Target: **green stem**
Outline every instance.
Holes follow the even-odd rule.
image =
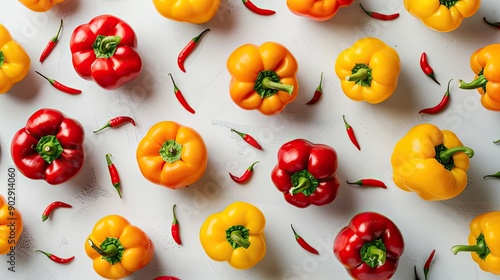
[[[237,226],[232,226],[227,229],[226,232],[226,239],[231,245],[233,249],[235,249],[239,247],[242,247],[246,249],[251,245],[250,241],[248,240],[249,236],[249,230],[243,226],[241,225],[235,225]]]
[[[0,68],[1,68],[3,64],[5,59],[4,55],[2,51],[0,51]]]
[[[362,261],[372,268],[383,265],[386,260],[386,248],[381,240],[375,240],[366,243],[363,245],[360,251]]]
[[[283,91],[292,94],[294,89],[293,85],[282,84],[280,81],[280,78],[276,72],[270,70],[260,71],[254,83],[254,89],[259,95],[263,99],[271,96],[275,94],[279,91]]]
[[[113,265],[114,264],[121,261],[122,255],[125,249],[118,239],[114,237],[106,237],[106,239],[102,242],[100,246],[97,246],[89,237],[88,242],[89,246],[102,256],[104,259]]]
[[[483,179],[491,177],[496,178],[500,178],[500,171],[498,172],[493,174],[485,175],[483,178]]]
[[[366,80],[368,77],[368,70],[365,68],[361,68],[356,71],[356,72],[351,75],[345,77],[346,80],[349,81],[355,81]]]
[[[298,180],[298,184],[289,189],[289,193],[292,195],[294,195],[303,191],[310,188],[312,183],[311,182],[308,178],[304,177],[300,177]]]
[[[439,0],[440,4],[445,6],[449,9],[455,5],[459,0]]]
[[[46,162],[50,164],[51,163],[60,156],[60,155],[63,151],[63,147],[62,146],[58,140],[54,135],[47,135],[42,137],[41,137],[37,144],[36,149],[38,153]]]
[[[458,146],[456,147],[450,148],[439,152],[439,157],[444,164],[448,163],[454,154],[458,152],[463,152],[470,158],[472,158],[474,154],[474,152],[471,148],[464,146]]]
[[[262,84],[264,88],[271,89],[279,91],[283,91],[286,92],[291,95],[293,92],[294,86],[292,85],[284,84],[277,82],[272,81],[272,79],[268,77],[267,77],[262,80]]]
[[[159,152],[160,155],[164,161],[169,163],[173,163],[181,159],[182,145],[181,145],[174,140],[166,140],[160,149]]]
[[[473,252],[477,254],[483,261],[490,252],[490,250],[487,245],[484,239],[484,237],[481,233],[476,239],[476,245],[456,245],[451,248],[451,250],[455,255],[459,252]]]
[[[459,80],[459,88],[464,89],[475,89],[485,87],[488,81],[484,76],[485,75],[479,75],[477,78],[472,81],[468,83],[462,80]]]
[[[93,45],[94,51],[96,55],[97,58],[108,58],[114,55],[121,40],[121,36],[104,36],[101,35],[97,36],[96,40]]]

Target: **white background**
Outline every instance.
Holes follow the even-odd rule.
[[[387,216],[397,224],[405,238],[405,250],[393,279],[413,279],[414,264],[423,280],[422,265],[433,248],[437,252],[428,279],[495,279],[494,275],[481,271],[467,252],[454,256],[449,249],[454,245],[467,243],[471,218],[488,211],[500,210],[500,179],[483,180],[483,176],[500,170],[500,147],[491,142],[500,138],[498,127],[500,113],[488,111],[481,106],[477,92],[458,89],[457,79],[472,80],[474,76],[469,66],[469,56],[478,48],[498,42],[500,31],[482,22],[484,16],[492,21],[500,21],[500,10],[497,0],[484,0],[476,16],[464,20],[462,26],[453,32],[441,33],[430,30],[405,10],[401,1],[356,1],[327,22],[316,22],[291,14],[283,0],[255,0],[256,5],[276,10],[277,14],[266,18],[247,11],[240,0],[223,0],[216,16],[208,23],[201,25],[171,21],[159,15],[150,1],[68,0],[45,13],[34,13],[16,1],[0,0],[1,21],[24,47],[32,59],[32,68],[28,76],[8,93],[0,96],[0,194],[7,196],[7,169],[13,165],[9,151],[12,136],[36,110],[45,107],[55,108],[80,121],[85,129],[87,158],[81,173],[73,180],[58,186],[28,179],[18,173],[16,205],[23,215],[25,228],[16,252],[16,273],[9,272],[5,256],[0,257],[0,279],[99,279],[83,249],[86,238],[97,220],[109,214],[120,214],[145,231],[152,239],[156,247],[153,261],[144,269],[132,275],[128,279],[151,279],[160,275],[172,275],[185,279],[349,279],[347,274],[332,252],[333,239],[355,214],[364,211],[376,211]],[[467,189],[455,199],[439,202],[424,201],[415,194],[402,191],[392,183],[390,157],[395,143],[414,125],[427,122],[454,131],[464,144],[476,150],[468,173],[469,177]],[[280,115],[264,116],[256,111],[243,111],[231,101],[228,91],[230,77],[225,67],[226,59],[234,49],[245,43],[261,44],[266,41],[276,41],[286,46],[299,61],[299,95]],[[92,82],[81,79],[72,68],[69,39],[74,28],[101,14],[113,14],[131,24],[138,37],[138,50],[145,64],[141,76],[117,90],[107,92]],[[135,157],[136,145],[154,123],[170,119],[196,129],[203,136],[209,151],[209,165],[203,178],[191,187],[175,191],[151,184],[140,173]],[[270,181],[270,171],[276,163],[276,152],[282,144],[295,138],[305,138],[313,142],[331,145],[339,154],[338,175],[342,183],[337,199],[329,206],[300,209],[286,203]],[[268,249],[265,259],[252,269],[241,271],[207,258],[197,237],[200,226],[209,214],[221,211],[235,200],[246,201],[260,207],[267,219],[266,233]],[[383,103],[376,105],[351,101],[342,92],[333,68],[337,54],[367,35],[377,37],[396,49],[401,59],[402,69],[397,89],[393,96]],[[181,73],[176,64],[177,55],[187,42],[206,28],[212,28],[186,62],[187,73]],[[450,107],[437,116],[418,115],[420,109],[433,106],[442,99],[448,79],[452,79]],[[137,121],[137,127],[127,125],[95,135],[91,132],[116,115],[130,115]],[[122,178],[123,199],[119,198],[110,181],[104,156],[110,152]],[[41,65],[38,58],[46,43],[56,33],[61,17],[65,22],[59,43],[48,59]],[[58,91],[36,74],[35,70],[84,92],[74,97]],[[369,177],[382,179],[389,189],[365,189],[349,186],[344,182]],[[254,177],[247,185],[239,185],[229,180],[228,171],[238,175],[257,159]],[[177,84],[197,114],[192,115],[183,109],[174,96],[168,72],[173,74]],[[171,208],[176,203],[183,245],[177,246],[170,235]],[[386,13],[398,12],[402,15],[396,21],[384,22],[370,18],[361,11],[359,3],[368,9]],[[71,203],[74,208],[56,210],[48,221],[41,222],[41,213],[48,204],[56,199]],[[440,87],[423,74],[419,66],[420,54],[425,51],[440,83]],[[295,243],[290,224],[313,246],[319,250],[320,256],[308,254]],[[257,152],[229,129],[235,128],[253,135],[265,148]],[[341,115],[346,115],[363,148],[359,151],[348,141]],[[40,253],[34,253],[39,248],[63,257],[75,256],[75,260],[67,265],[55,264]],[[324,72],[322,100],[314,106],[306,106],[318,83],[320,72]]]

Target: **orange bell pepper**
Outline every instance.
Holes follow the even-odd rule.
[[[152,260],[154,252],[154,246],[150,238],[138,227],[130,224],[128,220],[118,215],[108,215],[99,220],[95,225],[91,233],[88,237],[85,243],[85,250],[87,254],[93,261],[94,270],[102,277],[108,279],[118,279],[123,278],[143,268]]]
[[[49,10],[54,6],[57,4],[64,2],[64,0],[19,0],[22,4],[31,10],[37,12],[45,12]]]
[[[12,206],[8,204],[4,197],[0,194],[0,255],[8,254],[13,251],[23,230],[23,222],[22,217],[20,212]]]
[[[23,80],[27,75],[31,66],[31,61],[29,56],[21,45],[13,39],[10,33],[4,25],[0,24],[0,94],[6,93],[17,83]]]
[[[154,183],[173,189],[182,188],[194,183],[202,177],[206,169],[208,161],[208,155],[205,143],[201,135],[193,129],[172,121],[163,121],[152,126],[145,136],[140,142],[137,149],[136,156],[141,172],[145,178]]]
[[[267,42],[259,46],[251,44],[246,44],[241,46],[231,53],[227,61],[227,67],[232,78],[230,84],[230,95],[233,101],[240,107],[246,110],[258,110],[265,115],[273,115],[282,111],[288,103],[292,102],[296,98],[298,91],[298,82],[296,76],[298,69],[298,64],[294,56],[283,45],[273,42]]]
[[[317,21],[325,21],[333,17],[337,12],[340,7],[348,6],[354,2],[354,0],[287,0],[287,5],[290,11],[295,14],[301,16]]]

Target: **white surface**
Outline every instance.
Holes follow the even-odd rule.
[[[59,186],[51,186],[43,181],[33,181],[19,175],[16,194],[17,206],[24,216],[25,229],[16,252],[16,273],[9,273],[5,255],[0,257],[0,279],[99,279],[83,249],[83,245],[95,222],[103,216],[114,213],[122,215],[149,234],[156,247],[154,259],[145,269],[132,275],[128,279],[151,279],[159,275],[172,275],[185,279],[348,279],[347,273],[332,253],[333,236],[359,211],[376,211],[387,216],[396,223],[404,235],[406,246],[394,279],[413,279],[413,266],[417,265],[422,280],[422,266],[432,249],[437,250],[429,278],[434,279],[496,279],[494,275],[481,271],[467,252],[454,256],[449,249],[455,244],[466,244],[471,219],[482,212],[499,210],[500,180],[483,180],[481,176],[500,171],[500,147],[491,143],[498,138],[498,113],[485,110],[480,104],[478,92],[461,90],[452,81],[450,106],[437,116],[421,116],[417,112],[440,102],[449,78],[471,80],[474,76],[469,67],[469,58],[473,51],[490,43],[498,43],[500,31],[486,25],[481,18],[500,20],[500,9],[496,0],[484,0],[476,16],[465,20],[460,28],[450,33],[440,33],[430,30],[405,10],[401,1],[358,1],[326,22],[315,22],[291,14],[284,1],[254,1],[258,5],[276,10],[277,14],[270,17],[258,16],[247,10],[239,0],[223,0],[216,17],[206,24],[198,25],[167,20],[157,13],[151,1],[123,0],[119,1],[69,0],[46,13],[34,13],[14,0],[0,0],[2,11],[1,21],[32,57],[32,68],[26,79],[0,98],[0,183],[0,194],[7,195],[7,168],[13,165],[9,151],[11,138],[33,112],[43,107],[55,108],[80,121],[86,130],[87,159],[84,168],[74,180]],[[441,202],[426,202],[413,193],[403,192],[392,183],[390,157],[394,144],[415,124],[429,122],[454,131],[464,144],[476,150],[468,172],[469,184],[464,192],[456,198]],[[279,115],[267,117],[255,111],[243,111],[232,102],[228,93],[229,75],[225,67],[227,56],[243,43],[260,44],[269,40],[284,44],[297,58],[299,65],[300,96]],[[73,69],[69,49],[69,39],[74,28],[98,15],[108,13],[120,17],[133,27],[138,37],[138,49],[144,63],[143,72],[137,79],[114,91],[102,90],[94,82],[82,80]],[[209,150],[209,165],[203,178],[189,188],[174,191],[151,184],[142,177],[135,159],[136,145],[152,125],[162,120],[173,120],[194,128],[202,134]],[[339,154],[338,175],[342,184],[337,198],[330,206],[299,209],[286,203],[270,181],[270,171],[276,163],[276,152],[283,143],[298,137],[333,146]],[[265,259],[252,269],[241,271],[233,269],[226,263],[214,262],[205,255],[198,238],[199,227],[209,214],[220,211],[235,200],[247,201],[259,207],[267,218],[266,234],[268,249]],[[338,53],[366,35],[378,37],[395,48],[401,57],[402,69],[397,90],[386,102],[376,105],[351,101],[342,93],[333,66]],[[189,40],[206,28],[211,28],[186,63],[187,73],[181,73],[176,64],[177,54]],[[137,127],[128,125],[96,135],[91,132],[115,115],[131,115],[137,122]],[[122,178],[123,199],[119,199],[110,183],[104,156],[110,152]],[[57,29],[60,17],[64,19],[64,27],[58,46],[42,66],[38,61],[39,54]],[[84,91],[81,95],[71,96],[56,90],[35,74],[34,69]],[[345,185],[345,180],[356,180],[364,177],[374,177],[384,180],[389,189],[363,189]],[[260,160],[251,183],[241,186],[231,181],[227,172],[242,173],[255,160]],[[184,245],[177,246],[170,236],[171,208],[176,202]],[[359,7],[359,2],[366,8],[383,12],[401,12],[400,18],[392,22],[377,21],[366,16]],[[45,206],[55,200],[70,202],[74,208],[54,212],[52,218],[42,224],[40,216]],[[196,112],[194,116],[185,111],[174,97],[169,72],[173,74],[179,87]],[[297,245],[290,230],[290,224],[320,252],[319,256],[310,255]],[[420,71],[419,57],[425,51],[441,85],[434,83]],[[236,128],[255,136],[264,147],[264,151],[257,151],[242,141],[230,128]],[[39,253],[33,253],[38,248],[62,256],[76,255],[75,260],[68,265],[55,264]],[[342,119],[344,113],[354,129],[363,150],[357,151],[346,136]],[[316,106],[306,106],[319,81],[319,72],[324,72],[323,97]]]

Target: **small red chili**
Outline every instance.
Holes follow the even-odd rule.
[[[448,83],[447,89],[440,102],[436,106],[420,110],[419,113],[432,114],[436,114],[440,112],[445,109],[449,102],[450,98],[450,94],[449,89],[450,83],[452,80],[451,78]]]
[[[435,77],[434,71],[433,70],[430,66],[428,62],[426,53],[424,51],[421,55],[420,60],[420,66],[423,72],[435,82],[439,85],[441,85],[440,84]]]
[[[57,201],[50,203],[45,209],[42,214],[42,222],[43,222],[48,219],[52,211],[57,208],[72,208],[72,205],[60,201]]]
[[[198,35],[191,39],[187,45],[182,49],[178,56],[177,62],[180,69],[184,72],[186,72],[184,65],[184,63],[187,58],[192,52],[198,44],[199,41],[205,33],[206,33],[211,30],[210,29],[206,29],[203,31]]]
[[[358,150],[360,150],[360,146],[358,142],[356,137],[355,136],[353,128],[349,125],[345,119],[345,115],[343,115],[343,118],[345,126],[348,136],[351,141],[355,146]]]
[[[63,21],[61,18],[60,23],[60,24],[56,35],[49,40],[51,41],[48,42],[39,59],[40,63],[41,63],[48,57],[55,47],[59,39],[59,36],[63,25]]]
[[[393,20],[399,17],[400,14],[399,13],[389,14],[382,14],[377,12],[371,11],[366,10],[361,4],[359,4],[362,10],[369,16],[375,19],[383,20],[387,21],[389,20]]]
[[[173,207],[172,212],[173,210],[173,221],[171,227],[171,233],[174,240],[178,245],[180,245],[182,244],[180,236],[179,225],[175,211],[176,206],[174,203]]]
[[[274,10],[266,9],[261,8],[256,6],[254,3],[249,0],[242,0],[242,1],[247,8],[251,11],[259,15],[266,15],[264,16],[272,15],[276,13]]]
[[[257,140],[250,135],[245,133],[240,132],[234,129],[231,129],[231,131],[236,133],[237,134],[246,142],[252,146],[260,150],[262,150],[262,149],[261,145],[257,142]]]
[[[435,250],[433,250],[430,254],[427,260],[424,265],[423,272],[424,270],[424,279],[427,280],[428,278],[428,274],[432,260],[435,254]]]
[[[311,100],[310,101],[305,104],[307,105],[312,105],[318,102],[320,98],[322,95],[322,85],[323,73],[321,73],[320,80],[318,87],[317,87]]]
[[[258,163],[260,161],[255,161],[257,162],[252,163],[245,171],[242,176],[238,177],[229,172],[229,174],[232,180],[237,183],[242,184],[243,184],[249,181],[253,174],[254,170],[254,165]]]
[[[70,94],[78,94],[82,92],[81,90],[69,87],[61,83],[56,80],[49,78],[41,74],[40,72],[36,71],[35,71],[37,74],[41,76],[45,79],[55,88],[63,92]]]
[[[67,258],[61,258],[53,254],[45,252],[41,250],[37,250],[34,252],[40,252],[44,254],[51,260],[57,263],[64,264],[66,264],[72,261],[75,257],[76,256],[74,256]]]
[[[319,252],[304,240],[301,236],[297,234],[293,227],[293,225],[291,225],[292,230],[296,240],[299,245],[304,249],[309,252],[313,254],[319,254]]]
[[[169,72],[169,75],[172,81],[174,88],[174,93],[177,99],[184,108],[189,112],[193,114],[195,114],[195,110],[188,104],[184,97],[182,93],[177,86],[174,80],[172,75]]]
[[[172,276],[159,276],[153,279],[154,280],[180,280],[182,279]]]
[[[126,116],[118,116],[109,120],[105,125],[98,129],[93,131],[93,133],[97,133],[107,128],[115,128],[122,125],[126,123],[130,123],[134,126],[136,126],[136,124],[134,120],[130,117]]]
[[[121,182],[116,166],[112,163],[111,158],[111,154],[106,154],[105,156],[108,168],[109,174],[110,174],[111,182],[113,186],[117,191],[119,195],[120,198],[122,198],[122,196],[120,188]]]
[[[483,17],[483,21],[489,25],[497,28],[500,28],[500,22],[491,22],[485,19],[487,18]]]
[[[387,187],[382,181],[375,179],[360,179],[360,180],[353,182],[346,181],[348,185],[349,184],[351,185],[368,186],[384,188],[388,188]]]

